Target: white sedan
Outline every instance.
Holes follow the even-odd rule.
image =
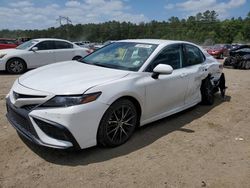
[[[59,39],[48,39],[44,38],[42,39],[36,39],[26,42],[19,46],[15,49],[0,50],[0,70],[5,70],[10,73],[15,74],[23,73],[28,69],[36,68],[44,65],[51,64],[57,62],[71,60],[76,60],[81,58],[87,55],[87,48],[82,48],[68,41]]]
[[[113,147],[123,144],[132,136],[136,127],[144,125],[191,107],[201,102],[205,104],[213,104],[214,94],[220,89],[223,97],[225,90],[225,79],[222,70],[223,66],[198,46],[191,43],[180,41],[154,40],[144,39],[146,40],[123,40],[109,45],[75,62],[71,61],[45,66],[27,73],[17,79],[6,98],[7,104],[7,118],[20,134],[37,144],[50,147],[63,149],[70,148],[86,148],[98,144],[109,147]]]

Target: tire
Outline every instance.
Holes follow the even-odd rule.
[[[224,62],[224,66],[230,66],[231,60],[229,57],[227,57]]]
[[[250,60],[246,61],[245,60],[245,64],[244,68],[246,69],[250,69]]]
[[[240,64],[240,68],[243,69],[245,69],[246,61],[242,61]]]
[[[129,100],[125,99],[121,99],[113,103],[107,110],[103,116],[101,121],[99,127],[97,135],[97,141],[99,145],[107,147],[115,147],[120,145],[126,142],[132,135],[133,134],[137,124],[138,118],[138,113],[134,104]]]
[[[207,78],[202,81],[201,88],[201,93],[202,99],[201,103],[205,105],[212,105],[214,102],[214,87],[211,82],[210,77],[209,75]]]
[[[81,56],[76,56],[71,60],[78,60],[82,58]]]
[[[21,59],[17,58],[13,58],[9,60],[8,61],[6,65],[6,70],[8,73],[15,74],[20,74],[26,71],[27,69],[26,63]]]

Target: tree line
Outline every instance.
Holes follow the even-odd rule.
[[[208,10],[202,13],[199,13],[194,16],[190,16],[186,19],[180,19],[177,17],[172,17],[165,21],[153,21],[144,23],[144,22],[137,24],[129,22],[123,22],[111,21],[103,23],[93,24],[95,23],[71,25],[64,25],[57,28],[53,27],[41,30],[10,30],[6,29],[0,31],[0,37],[13,38],[21,37],[42,38],[46,37],[67,39],[73,41],[86,40],[98,42],[103,42],[109,40],[131,39],[136,38],[154,38],[161,39],[184,40],[206,45],[211,45],[215,43],[250,43],[250,11],[244,19],[240,17],[223,20],[219,20],[217,12]]]

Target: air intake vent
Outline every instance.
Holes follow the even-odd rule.
[[[38,104],[35,104],[31,105],[27,105],[20,107],[28,111],[32,111],[37,105],[38,107]]]

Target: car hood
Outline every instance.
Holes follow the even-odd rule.
[[[11,54],[17,54],[25,52],[23,51],[25,50],[14,49],[16,48],[11,48],[9,49],[4,49],[0,50],[0,54],[8,54],[6,55]]]
[[[54,94],[56,95],[79,94],[83,93],[90,88],[94,87],[98,85],[122,78],[130,73],[127,71],[113,69],[100,67],[92,65],[90,65],[75,61],[69,61],[57,63],[39,68],[29,72],[25,74],[19,78],[19,83],[24,86],[32,89]]]

